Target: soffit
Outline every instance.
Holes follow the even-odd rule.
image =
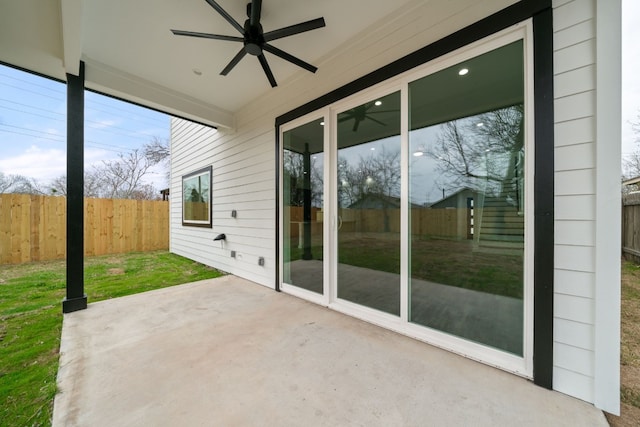
[[[212,125],[233,126],[233,114],[244,106],[274,90],[270,86],[256,58],[247,55],[226,78],[218,74],[240,49],[240,43],[175,36],[168,30],[177,29],[237,36],[236,30],[203,0],[109,0],[22,0],[1,2],[0,7],[0,61],[65,81],[65,73],[77,73],[76,58],[86,61],[86,87]],[[461,10],[468,6],[480,10],[476,0],[459,0],[454,2],[405,0],[264,0],[261,21],[265,32],[320,17],[325,17],[327,27],[271,42],[277,47],[319,67],[336,51],[384,25],[385,17],[396,16],[406,7],[420,5],[441,14],[444,7]],[[268,53],[267,58],[279,85],[283,86],[297,75],[308,72]],[[246,1],[217,0],[241,24],[246,16]],[[496,4],[486,0],[484,9],[488,12],[495,12]],[[485,16],[479,15],[466,18],[471,23]],[[500,7],[513,1],[501,0]],[[202,76],[194,74],[193,69],[201,70]]]

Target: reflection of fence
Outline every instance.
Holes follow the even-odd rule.
[[[184,215],[184,219],[188,220],[201,221],[209,221],[209,203],[205,202],[197,202],[183,201]]]
[[[623,196],[622,221],[622,250],[626,258],[640,264],[640,193],[633,193]]]
[[[85,242],[85,256],[167,249],[169,238],[169,202],[126,200],[98,199],[85,199],[85,220],[84,224]],[[0,194],[0,264],[20,263],[64,258],[66,253],[66,199],[62,197],[40,196],[8,194]]]
[[[468,209],[456,209],[452,208],[444,209],[414,208],[411,212],[411,231],[413,235],[450,238],[467,238],[467,227],[466,220]],[[381,232],[400,233],[400,209],[341,209],[339,222],[341,226],[341,232]],[[303,220],[302,207],[289,207],[285,212],[285,223],[290,222],[290,237],[299,237],[299,225]],[[322,212],[313,207],[312,212],[312,236],[321,233]],[[464,215],[459,217],[460,211],[464,211]],[[461,217],[465,221],[459,223]]]

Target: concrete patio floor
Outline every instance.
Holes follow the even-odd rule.
[[[344,426],[422,426],[440,425],[463,426],[608,426],[603,413],[585,402],[535,386],[529,381],[327,309],[232,276],[218,278],[91,304],[87,310],[64,315],[57,394],[54,407],[53,426]]]

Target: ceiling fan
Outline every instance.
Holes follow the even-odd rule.
[[[241,33],[242,37],[177,30],[172,29],[171,32],[175,35],[239,42],[244,43],[242,48],[220,74],[226,76],[239,62],[247,53],[257,57],[272,87],[276,87],[277,83],[265,56],[264,50],[309,71],[315,73],[316,67],[269,44],[271,41],[320,28],[326,25],[323,17],[264,33],[260,21],[262,0],[253,0],[247,4],[247,18],[243,27],[214,0],[204,0],[237,30]]]
[[[375,105],[377,107],[381,105],[381,101],[377,101],[360,105],[340,114],[338,121],[340,123],[351,120],[354,120],[352,131],[357,133],[360,123],[366,120],[370,120],[382,126],[387,126],[387,124],[371,116],[378,114],[392,113],[398,112],[398,110],[370,111]]]

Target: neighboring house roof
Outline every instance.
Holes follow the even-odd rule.
[[[622,185],[626,186],[628,185],[632,185],[640,183],[640,176],[626,180],[622,182]]]
[[[457,206],[457,201],[455,200],[459,194],[463,193],[467,193],[474,196],[478,194],[478,191],[467,187],[463,187],[450,195],[443,198],[431,204],[431,208],[439,208],[452,207]],[[451,202],[455,202],[452,204]]]
[[[399,197],[390,196],[374,193],[370,193],[365,195],[357,201],[348,206],[349,209],[374,209],[395,208],[399,209],[401,206],[401,201]],[[421,205],[410,203],[411,208],[418,208],[422,207]]]

